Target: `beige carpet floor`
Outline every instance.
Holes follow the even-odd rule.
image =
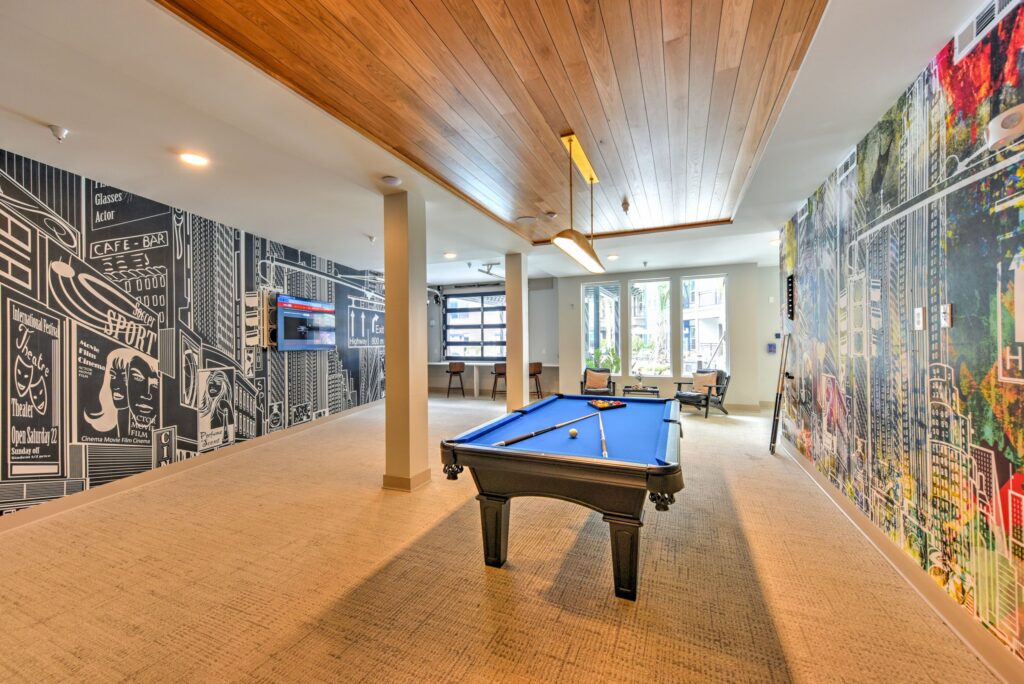
[[[648,509],[641,549],[641,587],[636,604],[612,597],[608,532],[599,515],[560,501],[537,499],[513,500],[508,566],[500,570],[483,566],[476,494],[469,476],[447,482],[436,468],[434,482],[412,494],[381,491],[383,409],[374,407],[280,441],[230,456],[0,535],[0,681],[287,681],[852,682],[991,681],[987,671],[789,458],[766,453],[768,419],[759,415],[684,417],[684,471],[687,487],[667,514]],[[498,402],[433,399],[430,417],[433,444],[502,412]]]

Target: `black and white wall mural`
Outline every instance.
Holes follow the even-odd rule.
[[[0,422],[0,512],[9,512],[331,414],[383,397],[383,283],[379,273],[355,269],[10,153],[0,150]],[[334,303],[337,309],[337,348],[324,351],[271,352],[260,346],[261,292],[268,290]]]

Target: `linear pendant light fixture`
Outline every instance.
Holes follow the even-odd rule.
[[[598,180],[591,165],[574,134],[568,134],[560,137],[569,152],[569,185],[570,205],[569,228],[558,233],[552,238],[551,242],[591,273],[600,274],[606,272],[593,247],[593,186]],[[591,200],[591,221],[590,240],[574,228],[573,195],[573,164],[590,186]]]

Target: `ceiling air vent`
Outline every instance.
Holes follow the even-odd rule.
[[[995,2],[992,2],[982,9],[982,10],[976,17],[974,22],[976,35],[982,35],[989,26],[994,22],[997,12]]]
[[[954,63],[960,61],[985,35],[990,29],[1012,9],[1019,4],[1021,0],[989,0],[982,8],[954,37]]]

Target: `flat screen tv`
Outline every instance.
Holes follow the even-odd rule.
[[[336,347],[336,312],[334,303],[305,299],[281,294],[277,298],[277,348],[281,351],[312,350],[331,349]]]

